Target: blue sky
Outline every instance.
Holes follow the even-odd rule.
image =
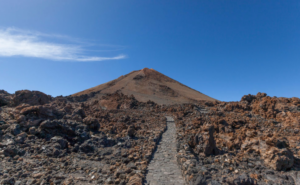
[[[259,92],[266,92],[269,96],[299,97],[300,91],[300,0],[280,1],[276,0],[252,1],[228,0],[185,0],[91,0],[87,1],[79,0],[53,0],[49,1],[31,0],[22,1],[18,0],[1,1],[0,8],[0,88],[12,93],[21,89],[38,90],[54,96],[67,95],[107,82],[132,71],[141,69],[145,67],[152,68],[178,81],[214,98],[225,101],[238,101],[245,94],[255,94]]]

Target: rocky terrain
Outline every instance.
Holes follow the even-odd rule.
[[[29,184],[61,184],[65,185],[82,184],[123,184],[136,185],[149,184],[153,185],[164,184],[215,185],[300,185],[300,98],[284,98],[270,97],[263,93],[243,96],[239,102],[228,102],[201,100],[194,99],[192,103],[158,104],[153,101],[138,101],[134,95],[128,96],[119,91],[112,93],[94,92],[77,96],[57,97],[52,97],[41,92],[24,90],[11,94],[1,89],[0,94],[0,184]]]
[[[129,97],[118,93],[105,95],[101,99],[91,98],[83,101],[79,101],[72,97],[59,97],[53,98],[43,93],[36,91],[17,91],[14,95],[1,90],[0,128],[1,130],[0,157],[2,161],[0,168],[1,184],[142,184],[149,172],[148,166],[155,155],[156,147],[165,132],[167,137],[176,137],[175,151],[168,154],[170,159],[174,156],[186,184],[300,184],[300,163],[299,159],[300,151],[299,136],[300,100],[296,98],[282,98],[270,97],[263,93],[243,96],[240,102],[217,102],[202,101],[195,104],[160,105],[150,101],[145,103],[137,101],[133,96]],[[167,132],[166,115],[175,117],[176,129],[172,132]],[[172,175],[172,169],[170,174],[165,173],[160,176]],[[158,168],[155,173],[160,173]]]
[[[179,146],[177,156],[178,164],[180,165],[186,181],[198,184],[248,184],[300,184],[299,136],[300,116],[300,98],[282,98],[270,97],[263,93],[258,93],[256,96],[252,95],[243,96],[240,102],[205,102],[198,105],[176,105],[169,108],[177,120],[177,141]]]
[[[1,94],[0,127],[1,131],[0,156],[2,161],[0,165],[0,178],[2,184],[131,184],[142,183],[147,166],[158,141],[166,127],[166,118],[155,111],[156,106],[153,102],[143,103],[138,102],[132,97],[117,94],[109,95],[102,98],[110,105],[106,107],[100,105],[98,100],[82,102],[75,101],[71,98],[62,97],[52,98],[38,91],[18,91],[11,96],[3,90]]]

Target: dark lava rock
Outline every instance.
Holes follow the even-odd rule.
[[[13,104],[16,106],[21,104],[24,103],[31,105],[43,105],[50,102],[52,98],[52,97],[41,92],[37,91],[21,90],[23,91],[16,91],[13,100]]]
[[[44,128],[48,129],[52,129],[57,127],[58,125],[57,121],[54,121],[47,120],[43,121],[40,125],[40,126],[43,130]]]
[[[135,133],[135,130],[133,126],[130,126],[127,131],[127,135],[131,137],[134,137]]]
[[[61,149],[63,149],[67,148],[68,144],[67,140],[63,139],[62,137],[56,136],[51,138],[51,142],[53,142],[58,143],[61,147]]]
[[[9,179],[4,179],[0,181],[0,184],[3,185],[14,185],[15,183],[15,179],[13,178],[7,178]]]
[[[7,156],[12,156],[12,157],[16,155],[17,155],[18,150],[13,146],[9,146],[3,150],[4,155]]]
[[[192,184],[195,185],[207,185],[206,179],[203,175],[199,175],[196,179],[196,181]]]
[[[21,130],[20,129],[20,125],[18,124],[12,124],[8,129],[8,131],[12,134],[16,136],[16,135],[20,134]]]
[[[89,153],[94,151],[95,149],[94,145],[93,145],[92,141],[88,140],[87,139],[84,143],[79,146],[79,150],[85,153]]]
[[[100,127],[99,121],[95,118],[89,117],[87,117],[83,119],[83,122],[87,125],[88,125],[89,128],[93,130],[98,130]]]

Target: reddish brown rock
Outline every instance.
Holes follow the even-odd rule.
[[[129,178],[129,180],[128,185],[142,185],[142,178],[141,177],[137,175],[133,175],[133,176]]]

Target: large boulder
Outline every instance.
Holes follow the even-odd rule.
[[[64,149],[68,147],[68,144],[67,140],[66,140],[59,136],[56,136],[51,138],[51,142],[58,143],[59,144],[61,149]]]
[[[269,150],[262,154],[262,156],[264,159],[265,164],[275,170],[284,170],[284,171],[292,167],[294,163],[294,158],[293,154],[289,149],[285,148],[281,149],[274,147],[273,147],[269,149]]]
[[[16,106],[21,104],[24,103],[31,105],[43,105],[50,102],[52,99],[52,97],[41,92],[37,91],[22,90],[20,91],[16,91],[12,101],[13,101],[13,105]]]
[[[137,174],[134,175],[129,178],[129,180],[128,185],[142,185],[143,181],[142,183],[142,178]]]
[[[81,107],[77,108],[72,112],[71,118],[72,117],[71,119],[77,121],[82,122],[83,120],[86,116],[85,112],[84,111]]]
[[[0,108],[1,106],[10,105],[11,100],[12,96],[12,95],[7,92],[3,90],[0,90]]]
[[[82,152],[87,153],[93,152],[95,150],[95,146],[93,144],[91,140],[88,140],[86,141],[82,144],[79,146],[79,150]]]
[[[207,185],[206,180],[206,178],[202,175],[200,173],[193,184],[194,185]]]
[[[25,107],[20,110],[20,114],[26,116],[33,116],[41,118],[49,118],[47,119],[61,118],[63,115],[63,113],[55,108],[56,107],[53,107],[45,105],[37,105],[35,106],[29,106]]]
[[[256,96],[257,99],[262,99],[262,98],[267,96],[267,94],[265,93],[258,92]]]
[[[90,129],[94,130],[98,130],[100,127],[100,125],[97,119],[89,116],[85,118],[84,117],[83,121]]]
[[[13,146],[9,146],[3,150],[3,154],[6,156],[12,156],[12,157],[18,154],[16,153],[18,152],[16,148]]]
[[[21,130],[20,129],[20,125],[18,124],[14,124],[10,125],[8,129],[7,130],[7,131],[16,136],[16,135],[20,134]]]
[[[244,95],[241,99],[241,101],[245,101],[249,103],[251,103],[255,98],[256,100],[256,96],[255,95],[247,94],[249,95]]]
[[[285,138],[278,138],[274,137],[272,138],[268,138],[264,140],[259,140],[259,141],[254,139],[250,141],[245,142],[241,145],[242,150],[255,151],[260,154],[266,166],[278,171],[282,170],[284,171],[291,168],[294,164],[295,159],[294,158],[292,151],[288,148],[289,144],[287,139]]]
[[[0,107],[3,106],[10,104],[8,103],[10,102],[6,101],[8,100],[2,97],[0,97]]]

